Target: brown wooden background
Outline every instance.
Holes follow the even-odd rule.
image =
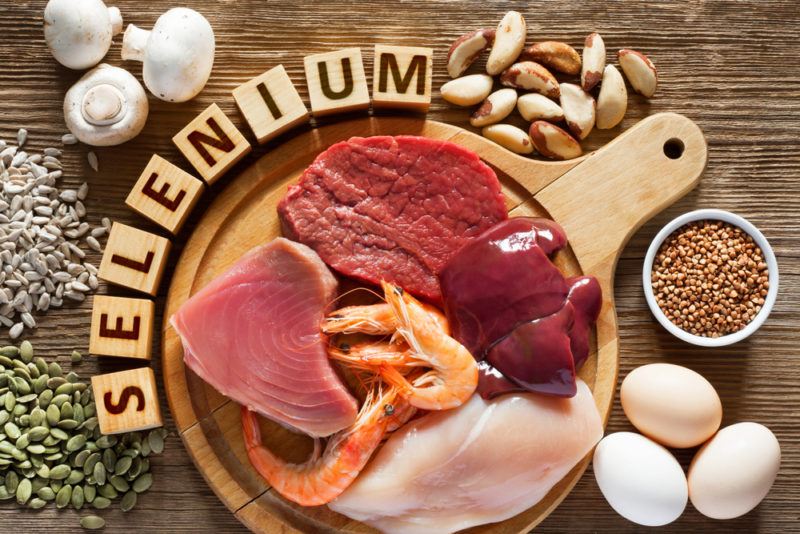
[[[90,182],[89,221],[97,224],[103,215],[150,230],[152,226],[125,208],[124,199],[153,151],[190,170],[169,139],[209,103],[216,101],[255,142],[235,107],[230,92],[238,84],[282,62],[305,99],[302,55],[348,46],[361,46],[371,80],[372,46],[377,43],[434,47],[434,99],[429,118],[466,126],[469,112],[444,104],[436,89],[447,79],[443,59],[451,42],[466,30],[495,24],[506,10],[514,7],[527,17],[529,40],[558,39],[579,46],[589,31],[600,31],[611,54],[621,47],[637,48],[650,55],[660,71],[660,88],[650,103],[633,96],[624,127],[657,110],[686,113],[702,127],[709,141],[709,163],[701,187],[636,233],[619,263],[616,282],[621,334],[621,378],[635,366],[657,361],[680,363],[701,372],[716,386],[724,402],[724,424],[753,420],[769,426],[781,441],[783,456],[781,471],[769,497],[754,511],[740,519],[724,522],[706,519],[689,506],[681,519],[659,532],[800,532],[800,370],[798,364],[800,337],[800,91],[800,10],[795,0],[771,1],[604,2],[579,0],[559,2],[414,1],[398,2],[187,0],[176,4],[191,6],[208,16],[216,32],[217,52],[211,81],[196,101],[170,105],[151,97],[150,119],[142,135],[123,146],[97,149],[101,171],[95,174],[86,163],[86,146],[67,147],[64,156],[66,183]],[[775,247],[781,274],[779,300],[768,322],[753,338],[732,347],[710,350],[685,345],[668,335],[649,314],[641,288],[641,264],[647,245],[662,224],[682,212],[701,207],[728,209],[747,217],[760,228]],[[28,127],[30,149],[58,145],[65,130],[61,109],[64,92],[81,74],[61,67],[48,54],[40,23],[45,0],[20,2],[5,0],[0,5],[0,137],[11,142],[20,126]],[[245,532],[209,489],[173,434],[164,455],[152,461],[156,483],[132,513],[105,510],[109,532]],[[537,529],[544,532],[632,532],[642,529],[620,518],[603,499],[589,470],[566,501]],[[87,351],[91,302],[48,314],[31,338],[41,355],[66,357],[73,348]],[[79,521],[72,512],[58,512],[52,507],[36,512],[22,511],[13,503],[0,504],[0,532],[71,532]],[[125,22],[150,27],[159,14],[177,3],[164,0],[108,2],[121,8]],[[172,270],[188,233],[216,194],[225,187],[236,168],[204,195],[175,244],[167,272]],[[85,375],[130,367],[129,361],[85,361],[79,371]],[[141,78],[141,64],[121,62],[119,35],[105,61],[124,66]],[[617,402],[607,430],[630,430]],[[257,149],[237,167],[241,168],[268,150],[279,149],[281,138]],[[678,451],[678,458],[687,466],[693,451]],[[170,274],[166,275],[157,306],[160,311]],[[160,381],[157,339],[153,364]],[[589,141],[599,145],[605,138],[594,133]]]

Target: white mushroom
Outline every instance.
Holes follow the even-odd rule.
[[[143,30],[132,24],[128,26],[123,37],[122,56],[124,60],[143,61],[143,77],[145,85],[154,95],[163,100],[171,102],[183,102],[192,99],[203,89],[210,75],[214,60],[215,42],[213,31],[208,21],[199,13],[189,8],[173,8],[159,17],[151,31]]]
[[[87,73],[70,88],[65,97],[64,104],[64,114],[67,127],[81,142],[95,146],[103,146],[118,145],[137,136],[144,126],[148,115],[148,104],[146,92],[136,78],[124,69],[106,64],[102,64]]]
[[[100,62],[109,50],[113,36],[121,32],[123,23],[119,9],[115,7],[108,8],[101,0],[49,0],[44,12],[44,31],[46,41],[54,58],[63,65],[72,69],[83,69],[91,67]]]

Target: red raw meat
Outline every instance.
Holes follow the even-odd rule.
[[[366,138],[355,138],[335,144],[318,156],[304,173],[298,184],[291,186],[278,208],[285,235],[312,247],[328,265],[345,275],[373,284],[386,280],[418,296],[436,302],[442,300],[437,274],[461,246],[507,216],[499,182],[493,170],[481,161],[477,155],[453,143],[412,136],[378,136]]]

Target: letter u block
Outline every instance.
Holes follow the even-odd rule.
[[[432,62],[433,50],[428,48],[376,45],[374,51],[373,102],[374,107],[381,108],[395,107],[425,112],[429,109],[431,101],[432,69]]]
[[[313,116],[319,116],[368,108],[370,101],[369,91],[363,65],[361,52],[359,48],[348,48],[330,52],[304,56],[304,65]]]
[[[203,183],[158,155],[154,154],[126,199],[126,204],[137,212],[163,227],[173,234],[177,233],[199,198],[203,189]]]
[[[98,423],[102,434],[116,434],[126,432],[145,430],[162,426],[162,417],[158,401],[155,377],[152,369],[148,367],[101,375],[93,376],[91,380],[97,411]]]
[[[212,104],[172,138],[173,142],[195,168],[203,179],[210,185],[215,181],[251,150],[250,144],[216,104]]]
[[[279,65],[266,72],[246,82],[233,90],[232,94],[237,105],[258,140],[262,144],[301,123],[306,122],[309,116],[309,112],[283,66]]]
[[[94,295],[89,347],[90,354],[113,356],[150,360],[153,334],[154,316],[154,304],[152,300],[99,295]]]
[[[129,226],[114,221],[101,262],[99,272],[99,277],[109,282],[136,290],[155,296],[162,276],[171,244],[166,238]]]

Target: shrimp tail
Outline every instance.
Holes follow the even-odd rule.
[[[411,385],[401,373],[394,367],[386,363],[382,363],[379,367],[379,373],[384,382],[395,388],[401,396],[409,393],[411,389]]]

